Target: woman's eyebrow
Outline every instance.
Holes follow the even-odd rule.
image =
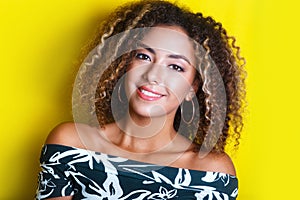
[[[140,41],[138,41],[137,46],[140,47],[144,48],[145,49],[151,53],[155,55],[156,55],[156,53],[154,49],[145,44]]]
[[[145,49],[151,53],[155,55],[156,55],[156,53],[154,49],[145,44],[140,41],[138,41],[137,44],[137,46]],[[188,58],[183,55],[175,54],[171,54],[167,56],[170,58],[179,59],[181,59],[185,61],[190,65],[191,65],[191,63]]]
[[[187,59],[189,58],[184,57],[186,56],[176,54],[172,54],[167,57],[177,59],[182,59],[188,63],[190,66],[191,64],[191,62]]]

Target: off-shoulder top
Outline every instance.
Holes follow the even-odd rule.
[[[119,200],[157,200],[176,199],[185,200],[189,199],[206,200],[232,200],[236,199],[238,192],[238,181],[236,177],[228,174],[216,172],[202,171],[151,164],[106,154],[73,147],[54,144],[47,144],[43,146],[40,159],[41,169],[38,182],[39,183],[36,195],[36,199],[45,199],[53,197],[68,196],[73,196],[73,199],[87,199],[96,200],[100,199]]]

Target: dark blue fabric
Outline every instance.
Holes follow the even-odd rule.
[[[73,196],[73,199],[176,199],[220,200],[235,200],[238,192],[238,181],[236,177],[228,174],[193,170],[150,164],[105,154],[62,145],[48,144],[43,147],[41,154],[40,161],[42,170],[39,175],[39,186],[37,192],[36,199],[44,199],[52,197],[67,196]]]

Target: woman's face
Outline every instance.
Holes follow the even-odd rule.
[[[183,100],[189,96],[194,92],[193,88],[193,84],[196,71],[194,67],[195,65],[195,60],[194,51],[192,43],[182,28],[175,26],[159,26],[151,29],[137,45],[137,52],[131,64],[127,70],[125,82],[126,93],[129,100],[130,111],[139,116],[150,117],[157,117],[171,114],[175,115],[177,109]]]

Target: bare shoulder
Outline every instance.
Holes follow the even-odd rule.
[[[230,157],[225,153],[210,153],[203,157],[203,158],[198,155],[196,156],[199,158],[195,159],[193,159],[198,161],[194,162],[199,170],[208,171],[219,172],[228,174],[236,176],[236,171],[233,163]]]
[[[235,176],[236,175],[236,171],[233,163],[230,157],[225,153],[209,153],[206,158],[208,162],[206,164],[208,168],[212,171],[220,172],[230,174]]]
[[[63,145],[76,147],[81,148],[84,146],[82,143],[78,133],[78,127],[87,129],[88,129],[88,126],[87,125],[79,124],[71,122],[65,122],[56,126],[49,134],[45,142],[45,144],[59,144]]]

